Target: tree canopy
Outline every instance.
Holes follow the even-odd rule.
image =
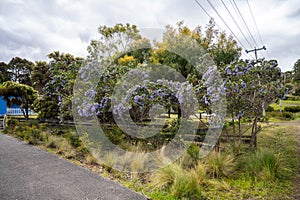
[[[13,103],[19,105],[22,110],[23,114],[26,119],[28,119],[29,115],[29,109],[32,108],[32,105],[38,94],[36,90],[35,90],[30,86],[11,81],[6,81],[0,85],[0,96],[3,96],[5,100],[6,100],[8,104]]]
[[[293,80],[297,83],[300,84],[300,59],[298,59],[295,63],[293,68],[294,76]]]

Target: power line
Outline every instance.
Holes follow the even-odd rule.
[[[248,39],[247,38],[244,33],[241,29],[240,27],[234,18],[230,11],[226,5],[223,0],[221,0],[222,4],[223,4],[227,11],[230,15],[235,24],[238,28],[239,30],[242,34],[250,46],[251,47],[252,46]]]
[[[261,36],[260,32],[259,32],[257,24],[255,19],[251,8],[248,0],[247,1],[248,7],[250,11],[251,15],[255,25],[257,33],[258,33],[261,44],[264,45],[264,43]]]
[[[250,5],[249,1],[247,0],[247,4],[251,14],[252,18],[254,22],[257,33],[258,33],[261,44],[262,45],[264,45],[264,42],[261,35],[259,30],[255,19],[254,16],[253,12]],[[268,57],[270,57],[268,53],[268,50],[267,53]],[[265,54],[263,53],[262,53],[263,55]]]
[[[207,16],[213,19],[213,18],[206,10],[198,1],[199,0],[195,0],[195,1],[198,5],[199,6],[200,6],[202,10],[206,13]],[[216,23],[216,24],[221,31],[223,32],[222,28]]]
[[[227,27],[235,37],[240,44],[244,49],[246,49],[244,45],[240,41],[237,37],[228,26],[221,16],[218,14],[219,16]],[[203,10],[208,17],[213,18],[204,7],[200,4],[198,0],[195,0],[195,1],[199,7]],[[249,54],[246,54],[242,51],[241,53],[246,57],[250,59],[252,59],[250,58],[254,59],[252,55],[251,54],[249,58]],[[220,26],[216,23],[215,23],[222,32],[224,32]]]
[[[244,49],[246,49],[242,42],[241,42],[235,34],[228,25],[219,13],[214,6],[210,1],[211,0],[207,0],[207,1],[210,5],[212,8],[220,18],[226,26],[230,31],[233,36],[234,36]]]
[[[258,46],[249,28],[242,14],[241,13],[239,8],[235,1],[236,0],[232,0],[240,16],[242,20],[245,25],[248,32],[248,33],[256,46]]]
[[[242,54],[249,59],[253,58],[251,59],[254,60],[254,58],[250,53],[250,57],[249,58],[249,54],[245,54],[242,50]]]

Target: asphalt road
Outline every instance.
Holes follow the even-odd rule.
[[[145,200],[147,198],[110,180],[102,177],[83,168],[73,164],[55,155],[53,155],[38,148],[27,144],[9,136],[0,133],[0,200]]]

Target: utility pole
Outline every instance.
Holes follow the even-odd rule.
[[[266,47],[264,46],[261,48],[257,48],[259,49],[254,48],[253,50],[245,50],[247,54],[248,53],[255,51],[253,52],[255,52],[255,56],[256,62],[258,60],[257,55],[257,51],[264,50],[266,50]]]
[[[266,47],[264,46],[261,48],[257,48],[259,49],[255,48],[252,50],[245,50],[247,54],[248,53],[253,52],[254,50],[255,54],[256,63],[258,60],[257,55],[257,51],[264,50],[266,50]],[[262,104],[262,109],[263,113],[262,114],[264,118],[266,115],[264,101]],[[260,84],[260,79],[259,81],[259,86]],[[258,77],[259,79],[261,78],[259,77]]]

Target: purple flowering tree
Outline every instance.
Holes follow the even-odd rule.
[[[227,110],[231,118],[233,133],[238,135],[238,142],[240,142],[241,138],[244,133],[241,128],[242,119],[245,119],[251,122],[251,146],[256,148],[256,136],[261,130],[260,122],[264,120],[264,111],[270,103],[271,104],[279,95],[282,89],[281,78],[281,72],[276,60],[257,62],[253,62],[241,60],[234,62],[223,69],[222,73],[226,81],[223,88],[226,93],[227,99]]]

